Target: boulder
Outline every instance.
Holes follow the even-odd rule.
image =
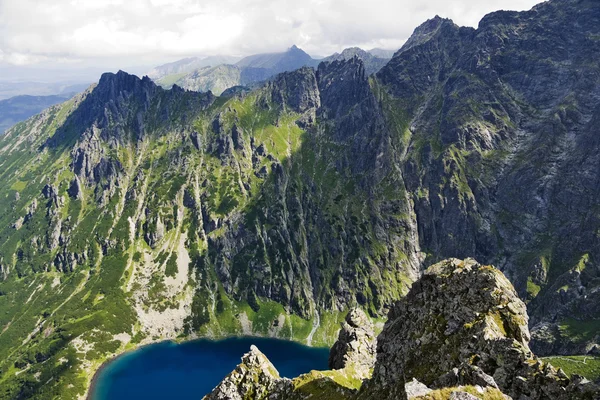
[[[366,314],[360,308],[355,308],[348,313],[339,333],[338,339],[331,349],[329,359],[329,369],[343,369],[349,367],[353,368],[355,375],[362,379],[369,377],[375,362],[376,339],[373,324]]]

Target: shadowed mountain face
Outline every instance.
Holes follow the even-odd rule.
[[[598,38],[600,11],[597,3],[588,1],[552,1],[539,5],[527,13],[499,12],[485,16],[477,30],[456,27],[451,21],[436,18],[422,25],[377,77],[406,112],[410,137],[407,158],[402,167],[408,190],[416,195],[414,204],[421,247],[435,259],[445,256],[473,256],[500,266],[514,282],[520,294],[530,301],[534,339],[533,347],[537,352],[574,351],[572,346],[561,347],[561,339],[538,336],[541,321],[559,321],[569,332],[573,317],[589,321],[599,318],[597,282],[600,244],[598,202],[600,159],[598,155],[599,136],[597,127],[600,93],[599,64],[589,56],[600,47]],[[586,351],[594,335],[588,334],[576,351]],[[550,325],[552,332],[560,337],[559,330]],[[573,20],[581,29],[572,28]],[[557,339],[556,346],[546,343]]]
[[[0,367],[4,399],[23,393],[40,398],[56,392],[68,399],[82,393],[100,362],[133,344],[181,335],[222,336],[232,334],[270,335],[318,344],[331,344],[344,311],[355,303],[373,315],[383,316],[429,265],[445,257],[470,257],[501,267],[528,305],[535,352],[585,352],[597,342],[600,244],[600,139],[597,128],[600,115],[600,7],[597,2],[552,0],[523,13],[499,12],[484,17],[478,29],[456,27],[451,21],[438,18],[427,21],[377,74],[369,78],[364,63],[357,57],[283,73],[251,92],[240,90],[225,97],[161,87],[123,72],[103,75],[96,87],[11,129],[0,140],[0,270]],[[274,67],[282,63],[251,60],[252,68]]]

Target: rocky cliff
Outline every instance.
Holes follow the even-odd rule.
[[[486,16],[476,29],[458,27],[448,20],[435,18],[422,25],[405,45],[377,75],[377,83],[385,87],[380,100],[392,121],[399,121],[397,132],[402,138],[404,157],[400,167],[413,203],[420,246],[427,255],[425,265],[447,256],[474,256],[483,261],[497,265],[505,272],[529,307],[535,348],[542,353],[561,351],[587,351],[597,339],[588,335],[575,345],[565,332],[577,331],[582,325],[593,331],[597,320],[599,217],[597,212],[598,170],[599,165],[597,124],[600,89],[597,61],[589,56],[598,49],[598,25],[600,10],[596,1],[547,1],[523,13],[501,11]],[[549,344],[547,333],[555,332],[555,345]],[[543,327],[546,335],[538,334]]]

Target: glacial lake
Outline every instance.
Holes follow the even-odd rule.
[[[322,370],[327,369],[329,349],[308,347],[294,342],[265,338],[232,338],[218,341],[199,340],[182,343],[165,342],[149,345],[123,355],[105,365],[95,378],[94,384],[90,395],[90,400],[125,400],[176,399],[180,400],[191,399],[197,400],[209,392],[240,363],[242,355],[248,352],[252,343],[268,357],[282,376],[292,378],[311,370]]]

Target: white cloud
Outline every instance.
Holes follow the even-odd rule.
[[[457,24],[475,26],[484,14],[498,8],[522,10],[529,8],[540,0],[426,0],[419,2],[410,0],[137,0],[0,0],[0,62],[23,65],[45,62],[77,62],[81,65],[153,63],[194,55],[209,54],[247,54],[270,51],[281,51],[294,43],[314,55],[326,55],[350,46],[398,48],[419,24],[435,15],[452,18]]]

